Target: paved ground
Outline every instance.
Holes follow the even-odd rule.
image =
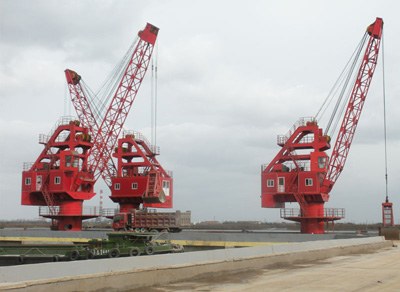
[[[282,267],[278,267],[245,272],[215,277],[205,277],[188,282],[184,282],[156,287],[130,291],[135,292],[141,291],[143,292],[202,291],[222,291],[226,292],[243,291],[249,292],[262,291],[319,291],[380,291],[390,291],[391,292],[400,291],[400,241],[394,242],[397,247],[381,250],[374,253],[335,257],[326,260]]]

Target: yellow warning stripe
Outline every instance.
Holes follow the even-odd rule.
[[[285,244],[289,244],[289,242],[245,242],[215,241],[202,241],[180,240],[168,240],[169,242],[182,245],[185,246],[208,246],[229,247],[245,247],[264,246],[268,245]],[[165,242],[162,240],[154,240],[160,242]]]
[[[68,238],[38,237],[8,237],[0,236],[0,241],[22,242],[73,242],[86,243],[92,239],[82,238]]]
[[[263,246],[281,244],[289,244],[289,242],[247,242],[215,241],[203,241],[181,240],[168,240],[169,242],[186,246],[204,246],[227,247],[246,247]],[[64,238],[42,237],[8,237],[0,236],[0,241],[19,242],[67,242],[86,243],[93,239],[81,238]],[[154,240],[160,242],[165,242],[165,240]]]

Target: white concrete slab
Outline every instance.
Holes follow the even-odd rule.
[[[110,259],[85,260],[70,262],[62,262],[0,267],[0,283],[15,283],[27,281],[35,281],[87,275],[102,274],[117,272],[141,270],[145,269],[189,266],[191,265],[224,262],[238,259],[253,258],[277,254],[293,253],[307,251],[325,249],[336,247],[368,244],[375,243],[384,242],[384,237],[362,237],[364,238],[348,239],[328,240],[288,244],[282,245],[263,246],[243,248],[204,251],[176,254],[170,254]]]

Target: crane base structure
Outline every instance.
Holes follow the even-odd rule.
[[[173,208],[173,175],[172,171],[165,170],[157,160],[156,156],[160,154],[160,148],[149,143],[145,136],[138,132],[132,131],[126,131],[121,139],[118,140],[118,147],[115,148],[113,156],[117,160],[118,164],[117,176],[111,178],[112,183],[110,199],[114,202],[119,204],[120,212],[127,212],[131,209],[138,210],[143,203],[143,207],[164,208]]]
[[[281,218],[301,223],[301,233],[324,233],[324,222],[332,222],[344,218],[345,212],[343,208],[324,208],[324,203],[329,200],[329,194],[322,192],[322,187],[321,183],[322,179],[326,174],[328,157],[325,151],[330,149],[329,137],[322,134],[322,130],[313,117],[307,118],[300,118],[293,126],[286,135],[278,135],[277,144],[282,148],[270,164],[262,166],[262,207],[269,208],[281,208]],[[296,202],[300,204],[300,209],[285,208],[285,202]]]
[[[323,234],[325,229],[325,222],[328,226],[330,222],[334,230],[334,221],[336,221],[345,218],[345,209],[341,208],[324,208],[324,203],[310,203],[305,206],[303,213],[308,214],[303,216],[301,209],[294,209],[286,208],[281,210],[280,214],[283,219],[297,222],[301,223],[301,233],[314,234]]]
[[[83,201],[74,200],[76,201],[64,202],[60,202],[60,205],[55,207],[55,212],[52,212],[49,207],[43,206],[39,207],[39,216],[46,218],[52,219],[53,224],[51,227],[52,230],[69,231],[82,231],[82,221],[95,218],[102,216],[101,208],[97,207],[83,207]]]

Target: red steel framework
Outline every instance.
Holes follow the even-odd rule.
[[[45,148],[33,164],[25,163],[22,175],[22,192],[21,201],[22,205],[32,205],[47,206],[47,208],[40,208],[39,213],[42,216],[53,219],[53,228],[61,230],[81,230],[83,219],[88,219],[100,216],[96,211],[92,211],[85,215],[82,214],[82,209],[83,201],[91,199],[95,194],[93,191],[94,181],[89,175],[86,180],[81,182],[81,187],[77,190],[73,190],[70,185],[79,177],[83,171],[82,167],[85,163],[88,157],[88,153],[93,145],[90,141],[90,137],[88,129],[80,126],[80,122],[69,118],[62,118],[55,126],[48,136],[44,135],[39,135],[39,143],[43,144]]]
[[[156,159],[156,155],[159,155],[159,147],[151,145],[141,133],[135,132],[125,132],[122,138],[118,140],[118,145],[113,156],[117,159],[118,167],[117,175],[112,178],[112,183],[110,199],[119,204],[121,213],[134,209],[138,210],[142,203],[144,207],[173,208],[173,185],[172,172],[166,171]]]
[[[32,205],[47,206],[47,209],[40,208],[40,215],[53,219],[54,227],[60,230],[81,230],[82,220],[102,215],[96,212],[89,212],[91,215],[83,215],[83,201],[91,199],[94,195],[93,187],[100,174],[111,188],[111,177],[116,176],[116,168],[111,158],[111,154],[147,70],[159,29],[151,24],[147,24],[144,30],[139,32],[139,41],[134,51],[102,123],[99,128],[80,82],[81,78],[76,72],[67,69],[65,72],[72,100],[82,126],[76,121],[61,122],[51,133],[50,138],[43,141],[45,148],[35,163],[29,169],[24,166],[22,190],[22,205]],[[91,142],[94,137],[94,143]]]
[[[139,41],[126,68],[117,90],[105,115],[100,127],[98,125],[80,83],[80,76],[70,69],[65,70],[67,80],[72,100],[75,108],[80,120],[91,129],[94,136],[94,146],[89,154],[89,158],[86,165],[90,171],[94,173],[96,181],[101,174],[108,185],[111,185],[111,180],[112,172],[116,167],[107,167],[108,162],[112,162],[111,155],[131,107],[142,82],[148,67],[157,37],[159,28],[147,23],[145,30],[139,32]]]
[[[362,110],[377,62],[383,26],[382,18],[377,18],[375,22],[366,29],[370,37],[365,52],[347,107],[331,158],[328,165],[329,156],[324,152],[330,148],[330,137],[323,134],[322,129],[318,127],[317,121],[313,118],[301,118],[285,136],[278,136],[278,145],[283,148],[268,165],[262,167],[262,207],[269,208],[284,208],[286,202],[298,202],[300,209],[281,209],[281,217],[285,219],[300,222],[302,233],[324,233],[324,222],[332,222],[344,217],[344,209],[333,208],[329,209],[324,208],[324,203],[329,200],[329,194],[338,178],[343,170]]]
[[[328,172],[323,183],[323,191],[328,192],[330,191],[343,170],[352,142],[360,117],[367,95],[370,85],[377,63],[383,26],[383,21],[381,18],[377,18],[374,24],[370,25],[367,29],[367,31],[370,36],[362,62],[350,98],[341,126],[332,154],[328,168]]]
[[[123,183],[123,189],[116,190],[114,180],[121,178],[122,168],[127,169],[127,165],[122,159],[118,160],[118,172],[111,157],[112,152],[119,136],[128,113],[148,67],[159,29],[148,23],[145,30],[138,33],[141,40],[135,50],[119,86],[115,96],[98,131],[97,123],[80,83],[80,76],[72,70],[65,71],[70,90],[71,98],[79,116],[95,135],[95,145],[93,149],[93,159],[88,163],[96,166],[89,168],[97,174],[101,173],[104,180],[111,190],[112,194],[110,198],[115,202],[120,203],[120,210],[126,210],[127,201],[133,201],[128,209],[138,209],[141,202],[146,207],[172,208],[172,176],[162,168],[154,156],[160,153],[151,152],[147,139],[140,134],[137,139],[131,139],[135,150],[142,147],[143,151],[136,151],[144,163],[140,166],[136,166],[135,176],[128,179],[124,171],[124,181],[131,180],[130,186],[135,183],[139,185],[139,189],[127,189]],[[121,148],[124,142],[119,142],[115,153],[124,153],[125,149]],[[138,191],[143,183],[146,183],[146,190],[140,194],[141,198],[138,198]],[[140,172],[140,182],[136,181],[139,177]],[[107,214],[108,218],[114,214]],[[125,191],[121,196],[123,190]]]
[[[386,203],[382,203],[382,217],[383,227],[393,227],[395,226],[394,222],[393,209],[393,204],[388,201],[384,202]]]

